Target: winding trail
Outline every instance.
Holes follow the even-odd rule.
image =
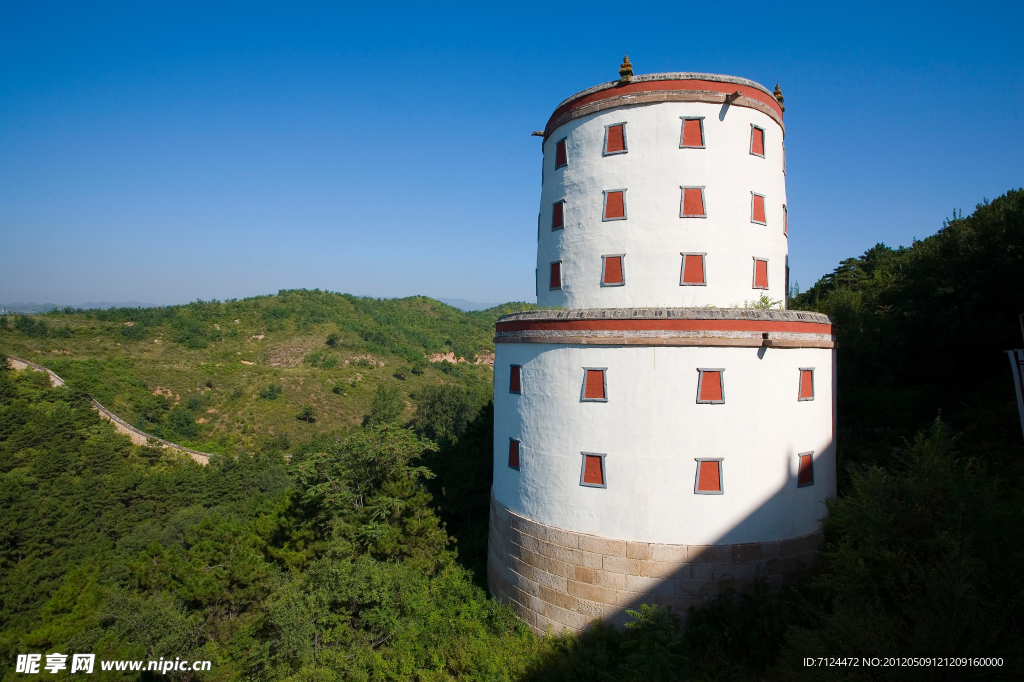
[[[188,454],[193,460],[202,465],[208,465],[211,454],[197,451],[165,440],[156,436],[144,432],[132,426],[107,409],[94,398],[89,396],[94,409],[98,412],[101,418],[111,421],[118,432],[128,436],[135,445],[157,445],[166,449],[171,449]],[[51,370],[34,362],[13,356],[7,356],[8,366],[17,372],[27,368],[36,371],[45,372],[49,375],[51,387],[64,386],[65,381]]]

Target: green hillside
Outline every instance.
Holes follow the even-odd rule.
[[[297,290],[243,300],[196,302],[185,305],[143,309],[61,310],[38,316],[0,316],[0,351],[47,365],[76,388],[88,392],[123,419],[146,432],[208,452],[282,451],[319,433],[361,424],[371,411],[375,396],[382,395],[403,405],[402,421],[414,419],[414,406],[428,390],[446,383],[463,390],[470,413],[486,403],[491,393],[494,321],[503,313],[533,308],[527,304],[510,304],[470,314],[428,298],[375,299],[318,291]],[[445,355],[457,362],[429,361]]]

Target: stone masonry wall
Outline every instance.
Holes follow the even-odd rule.
[[[494,596],[511,606],[536,632],[569,630],[578,633],[598,617],[620,628],[628,619],[624,609],[637,608],[643,603],[665,605],[685,619],[689,606],[699,606],[728,590],[735,590],[761,577],[775,590],[814,562],[823,539],[822,531],[784,541],[710,546],[629,542],[575,533],[535,523],[507,509],[491,497],[488,556],[488,583]]]

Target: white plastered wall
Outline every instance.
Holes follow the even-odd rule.
[[[833,349],[765,349],[761,358],[758,348],[704,347],[609,347],[498,343],[495,362],[495,451],[493,495],[502,505],[539,523],[614,539],[677,544],[726,544],[780,540],[814,532],[827,512],[825,499],[835,494]],[[695,495],[696,458],[723,458],[724,495]],[[725,404],[696,404],[698,368],[724,368]],[[582,451],[606,453],[607,489],[580,486]],[[584,367],[607,367],[608,402],[580,402]],[[797,488],[798,454],[814,451],[814,485]],[[799,368],[814,367],[814,401],[798,401]],[[522,395],[508,394],[509,365],[522,364]],[[508,438],[521,439],[519,471],[507,467]]]
[[[768,116],[751,108],[702,103],[670,102],[610,109],[563,124],[544,142],[544,171],[539,223],[538,264],[538,306],[566,308],[731,306],[758,299],[763,292],[775,300],[785,300],[785,272],[788,247],[783,231],[783,206],[786,202],[782,129]],[[706,253],[706,286],[679,286],[681,252]],[[706,218],[680,218],[681,186],[705,186]],[[705,149],[679,149],[682,117],[704,117]],[[601,287],[601,255],[624,254],[625,287]],[[602,222],[603,191],[625,188],[627,219]],[[606,125],[625,122],[628,153],[602,156]],[[753,289],[753,257],[769,259],[769,290]],[[764,195],[767,225],[751,223],[751,191]],[[750,155],[751,124],[765,129],[765,158]],[[553,203],[565,199],[564,229],[551,231]],[[562,290],[549,291],[549,264],[561,260]],[[565,137],[569,166],[555,169],[555,144]]]

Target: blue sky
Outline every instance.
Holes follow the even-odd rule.
[[[4,2],[0,33],[0,302],[146,301],[159,304],[248,296],[304,287],[386,297],[420,294],[488,302],[532,299],[541,142],[529,132],[542,128],[555,105],[572,93],[612,78],[626,50],[637,72],[702,71],[745,76],[772,88],[778,79],[785,94],[791,273],[804,289],[839,262],[881,241],[896,247],[935,232],[956,207],[968,214],[979,201],[1024,185],[1024,40],[1024,3],[749,4],[693,3],[464,4],[122,4]]]

